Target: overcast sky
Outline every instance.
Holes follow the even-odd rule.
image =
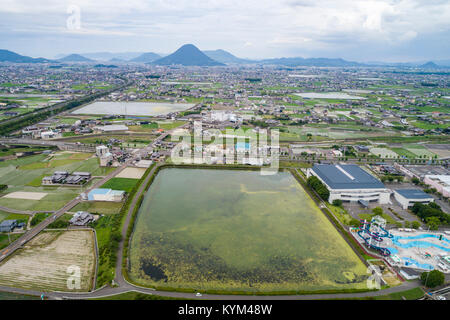
[[[108,51],[113,52],[141,51],[146,52],[171,53],[184,43],[192,43],[203,50],[224,49],[240,57],[253,58],[288,57],[318,57],[341,58],[359,61],[408,61],[450,59],[450,0],[236,0],[17,0],[0,0],[0,48],[35,57],[41,56],[51,58],[58,54]]]

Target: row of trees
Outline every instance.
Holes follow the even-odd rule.
[[[328,201],[330,194],[329,190],[327,188],[317,177],[312,175],[312,176],[307,179],[307,183],[311,188],[317,192],[317,193],[323,200]]]

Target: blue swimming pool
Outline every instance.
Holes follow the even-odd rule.
[[[427,270],[434,270],[434,266],[433,265],[420,263],[417,261],[413,259],[405,257],[403,257],[402,260],[404,260],[405,264],[405,266],[411,267],[414,265],[419,268]]]
[[[405,249],[415,247],[421,248],[425,248],[434,247],[447,252],[450,252],[450,240],[444,237],[442,239],[442,245],[440,245],[425,241],[410,241],[407,243],[400,243],[399,240],[414,240],[430,238],[434,238],[439,239],[439,235],[429,234],[424,234],[420,235],[407,237],[395,236],[391,239],[394,245]]]

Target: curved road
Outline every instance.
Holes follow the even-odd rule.
[[[131,221],[132,213],[140,196],[145,190],[145,188],[153,174],[160,164],[152,168],[150,172],[142,183],[135,195],[130,205],[122,231],[122,239],[119,245],[115,271],[115,287],[106,286],[94,291],[85,293],[59,292],[44,293],[50,299],[89,299],[105,297],[131,291],[135,291],[146,294],[151,294],[168,297],[189,299],[230,300],[303,300],[336,299],[370,297],[385,295],[396,292],[400,292],[420,286],[419,281],[413,281],[405,282],[398,286],[382,290],[366,292],[356,293],[319,294],[297,295],[277,295],[273,296],[253,295],[223,295],[205,294],[198,298],[194,293],[189,293],[162,291],[137,286],[130,283],[125,280],[122,273],[123,248],[127,231]],[[0,259],[1,261],[34,237],[57,218],[80,202],[79,196],[67,204],[53,215],[28,232],[4,250]],[[31,290],[0,286],[0,291],[10,292],[20,294],[41,296],[42,292]],[[127,162],[119,168],[91,187],[91,189],[100,186],[106,181],[114,176],[124,169],[129,164]],[[157,140],[161,140],[166,136],[160,136]]]
[[[226,295],[204,294],[199,298],[193,293],[161,291],[137,286],[130,283],[125,280],[122,273],[123,248],[128,226],[130,225],[132,213],[140,196],[144,191],[152,175],[159,165],[159,164],[152,168],[152,169],[143,182],[136,193],[129,208],[125,222],[122,231],[122,240],[119,245],[115,273],[115,287],[106,286],[94,291],[85,293],[61,292],[55,292],[45,293],[45,296],[50,299],[90,299],[106,297],[132,291],[161,296],[185,299],[229,300],[309,300],[332,299],[343,299],[381,296],[414,288],[421,286],[419,281],[407,281],[398,286],[386,289],[375,291],[355,293],[319,294],[295,295],[276,295],[272,296],[258,295]],[[14,246],[16,250],[42,230],[54,220],[50,217],[32,230],[10,246]],[[0,286],[0,291],[10,292],[19,294],[40,296],[43,293],[39,291]],[[79,199],[74,199],[63,208],[57,211],[56,215],[61,215],[79,202]],[[127,164],[123,165],[94,186],[92,188],[96,187],[108,179],[117,174],[125,168]],[[1,256],[0,261],[5,257]]]

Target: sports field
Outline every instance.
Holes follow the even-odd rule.
[[[261,176],[258,171],[190,169],[173,169],[163,170],[158,174],[145,197],[138,214],[130,249],[130,279],[138,284],[162,287],[264,292],[275,291],[365,288],[366,268],[329,221],[290,173],[281,173],[271,176]]]

